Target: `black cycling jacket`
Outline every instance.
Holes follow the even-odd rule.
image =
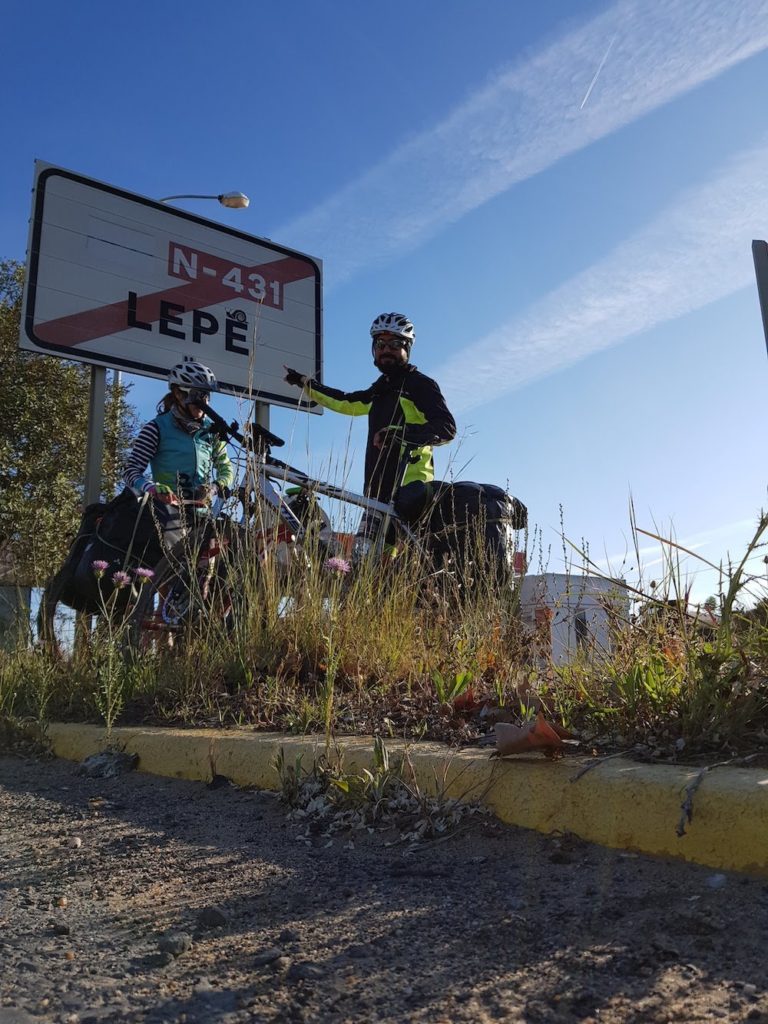
[[[310,381],[304,386],[309,398],[328,409],[348,415],[369,415],[369,429],[365,460],[365,494],[383,501],[390,501],[397,486],[419,480],[428,482],[434,479],[433,446],[450,442],[456,435],[456,425],[436,382],[421,372],[411,363],[381,375],[371,386],[363,390],[346,392]],[[381,428],[393,428],[393,442],[378,450],[373,444],[374,436]],[[403,444],[415,444],[403,477],[398,480]]]

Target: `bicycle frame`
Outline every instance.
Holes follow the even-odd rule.
[[[299,541],[306,529],[289,507],[272,481],[296,485],[315,493],[359,507],[363,510],[363,516],[357,532],[358,554],[364,556],[381,554],[388,526],[394,522],[398,531],[411,544],[422,547],[416,533],[397,514],[392,503],[385,503],[313,477],[266,453],[255,452],[252,462],[246,471],[246,489],[255,491],[258,498],[288,527]]]
[[[385,503],[312,477],[272,456],[270,449],[272,445],[283,446],[283,440],[254,422],[250,427],[254,446],[247,445],[235,422],[228,424],[208,404],[203,412],[211,419],[223,439],[234,439],[246,448],[246,470],[245,491],[248,496],[252,493],[288,528],[297,540],[302,540],[306,529],[292,511],[273,484],[272,480],[293,484],[327,497],[360,507],[363,511],[353,558],[382,553],[389,524],[394,524],[401,535],[420,550],[424,547],[415,532],[398,515],[392,503]],[[413,447],[405,445],[402,453],[400,481],[403,477]]]

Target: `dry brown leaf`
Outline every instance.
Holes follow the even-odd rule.
[[[536,719],[519,726],[508,723],[497,723],[495,728],[497,749],[500,756],[525,752],[533,750],[549,749],[562,746],[563,741],[553,726],[547,722],[542,713],[538,712]]]

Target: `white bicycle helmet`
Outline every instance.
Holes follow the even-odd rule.
[[[184,389],[197,389],[209,391],[218,391],[218,385],[215,375],[208,367],[189,356],[185,356],[182,362],[173,366],[169,372],[168,382],[170,386],[175,385]]]
[[[374,319],[370,329],[370,333],[373,339],[379,333],[388,332],[400,337],[406,342],[406,346],[409,351],[415,339],[415,329],[411,321],[405,315],[395,312],[381,314]]]

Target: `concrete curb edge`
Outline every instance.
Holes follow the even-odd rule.
[[[768,769],[720,768],[707,773],[693,797],[693,817],[682,837],[676,835],[686,788],[701,771],[693,767],[642,765],[623,758],[610,759],[574,781],[581,765],[571,760],[550,762],[537,755],[491,760],[486,752],[476,750],[450,751],[440,744],[414,743],[406,748],[419,787],[432,794],[439,790],[454,798],[479,800],[503,822],[545,833],[571,832],[586,840],[617,849],[681,859],[715,868],[768,875]],[[139,756],[139,769],[147,773],[208,782],[214,773],[226,776],[237,784],[272,790],[280,788],[273,762],[281,748],[289,765],[299,758],[306,770],[326,751],[324,738],[230,730],[123,727],[112,730],[111,743]],[[47,730],[56,756],[78,761],[106,747],[107,737],[104,726],[52,723]],[[340,752],[348,771],[371,765],[373,746],[370,738],[340,737],[331,749]],[[388,741],[391,755],[406,750],[403,741]]]

